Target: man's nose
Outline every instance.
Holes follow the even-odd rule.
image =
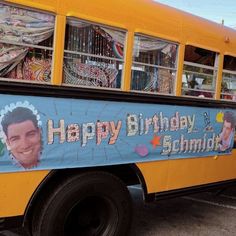
[[[28,137],[22,137],[20,143],[20,148],[21,148],[25,149],[30,147],[31,144],[27,138]]]

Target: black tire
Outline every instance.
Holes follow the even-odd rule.
[[[120,179],[113,175],[105,172],[100,172],[89,172],[74,176],[67,179],[58,185],[43,202],[42,206],[38,206],[37,213],[33,216],[32,227],[33,236],[116,236],[123,236],[127,235],[129,230],[132,216],[132,206],[130,194],[127,188]]]

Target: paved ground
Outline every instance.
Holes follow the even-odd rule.
[[[146,204],[142,201],[142,194],[139,186],[135,186],[130,189],[134,200],[134,220],[130,235],[131,236],[190,236],[188,235],[195,236],[232,236],[236,235],[236,225],[235,221],[236,217],[236,187],[229,189],[220,196],[208,192],[169,200],[163,200],[158,202]],[[19,230],[5,231],[0,232],[0,236],[27,236],[23,231],[18,229]]]
[[[236,188],[229,189],[220,196],[208,192],[174,199],[161,201],[153,203],[147,205],[141,202],[140,190],[137,188],[133,188],[133,196],[135,200],[135,211],[134,224],[132,229],[131,236],[155,236],[159,235],[164,236],[210,236],[232,236],[236,235],[236,225],[235,221],[236,217]]]

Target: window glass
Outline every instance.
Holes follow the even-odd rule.
[[[176,64],[177,50],[178,46],[176,44],[165,41],[166,40],[157,39],[139,35],[135,35],[135,38],[133,52],[132,77],[131,82],[131,90],[135,90],[149,92],[154,92],[166,94],[173,94],[174,90],[176,74]]]
[[[184,67],[182,79],[182,95],[193,96],[198,97],[209,98],[213,98],[215,94],[215,86],[217,74],[218,60],[218,54],[215,52],[193,46],[187,45],[185,48]]]
[[[33,11],[3,4],[0,4],[0,79],[13,79],[27,82],[28,81],[42,82],[45,83],[50,82],[51,76],[51,67],[53,44],[54,16],[40,12]]]
[[[122,71],[124,60],[123,50],[124,51],[125,32],[116,29],[81,21],[69,19],[67,22],[66,31],[64,62],[64,73],[63,82],[66,84],[78,86],[86,86],[110,88],[120,88],[121,86]]]
[[[223,73],[222,79],[221,94],[221,98],[223,99],[236,101],[236,57],[235,57],[227,55],[224,56]]]

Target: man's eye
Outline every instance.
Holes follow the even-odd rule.
[[[19,137],[13,137],[9,139],[11,140],[9,141],[14,142],[19,140]]]
[[[27,136],[31,137],[35,136],[36,132],[37,131],[32,131],[28,133],[27,132]]]

